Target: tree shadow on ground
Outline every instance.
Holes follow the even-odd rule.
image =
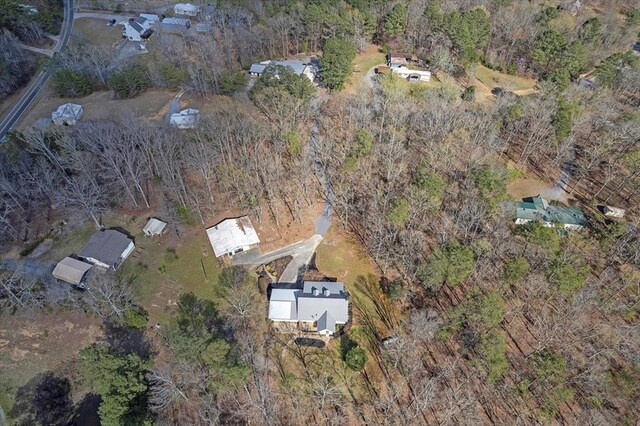
[[[75,413],[69,426],[100,426],[100,420],[98,411],[101,401],[101,396],[91,393],[86,395],[77,405],[75,409]]]
[[[145,334],[145,330],[141,329],[126,327],[112,321],[104,320],[105,342],[115,351],[121,354],[127,354],[134,353],[144,359],[149,359],[155,354],[155,350]]]
[[[56,376],[54,372],[49,371],[35,376],[17,391],[14,405],[10,412],[11,417],[14,417],[14,425],[31,425],[35,424],[48,425],[67,425],[73,411],[73,405],[71,397],[71,384],[67,378]]]

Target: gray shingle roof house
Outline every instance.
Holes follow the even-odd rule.
[[[311,323],[319,334],[328,335],[333,335],[337,324],[347,324],[349,317],[349,295],[344,289],[344,284],[339,282],[327,282],[305,281],[302,289],[272,289],[269,307],[269,319],[275,321]]]
[[[266,68],[272,65],[279,65],[291,68],[296,75],[304,75],[313,82],[316,74],[316,67],[313,65],[300,60],[295,60],[292,59],[288,60],[278,60],[274,61],[270,60],[252,64],[248,73],[252,76],[260,76]]]
[[[583,228],[586,224],[586,219],[582,211],[578,208],[553,205],[549,204],[547,200],[538,195],[534,197],[526,198],[521,202],[516,204],[516,215],[515,224],[524,224],[533,221],[539,221],[544,225],[548,227],[559,225],[569,230],[578,230]]]
[[[93,234],[88,242],[78,255],[89,263],[106,268],[111,268],[116,269],[131,253],[135,247],[134,243],[127,235],[115,230],[103,230]]]
[[[80,285],[86,273],[92,266],[92,265],[70,257],[66,257],[57,264],[52,273],[53,276],[58,279],[74,285]]]

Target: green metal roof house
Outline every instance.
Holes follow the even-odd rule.
[[[582,211],[579,208],[551,205],[547,201],[539,195],[534,197],[526,198],[521,202],[516,204],[516,224],[523,224],[532,221],[539,221],[544,225],[550,227],[559,225],[568,230],[578,230],[583,228],[586,224],[586,219]]]

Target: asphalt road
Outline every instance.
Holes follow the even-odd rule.
[[[51,76],[49,69],[38,73],[32,81],[23,95],[4,118],[0,123],[0,141],[3,141],[7,133],[14,128],[19,121],[29,109],[32,104],[38,96],[41,90],[45,87]],[[74,0],[63,0],[64,10],[64,17],[59,38],[54,48],[54,54],[63,50],[68,43],[72,32],[74,12]]]

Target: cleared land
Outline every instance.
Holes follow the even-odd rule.
[[[83,98],[61,98],[50,96],[44,97],[24,118],[18,128],[23,130],[32,125],[39,119],[51,117],[51,113],[56,110],[58,106],[70,102],[82,105],[84,109],[82,121],[107,120],[128,116],[141,117],[148,117],[154,119],[162,119],[156,115],[162,110],[176,93],[165,90],[149,90],[132,99],[113,99],[113,93],[109,91],[96,92]]]
[[[107,20],[86,18],[82,18],[74,20],[74,26],[73,35],[78,39],[98,47],[111,47],[123,40],[122,33],[122,25],[107,26]]]
[[[35,316],[3,316],[0,328],[0,405],[4,408],[11,407],[16,390],[23,385],[33,376],[48,370],[65,371],[72,368],[72,360],[81,349],[99,339],[103,335],[100,320],[91,316],[78,312],[59,311],[52,313],[41,313]]]

